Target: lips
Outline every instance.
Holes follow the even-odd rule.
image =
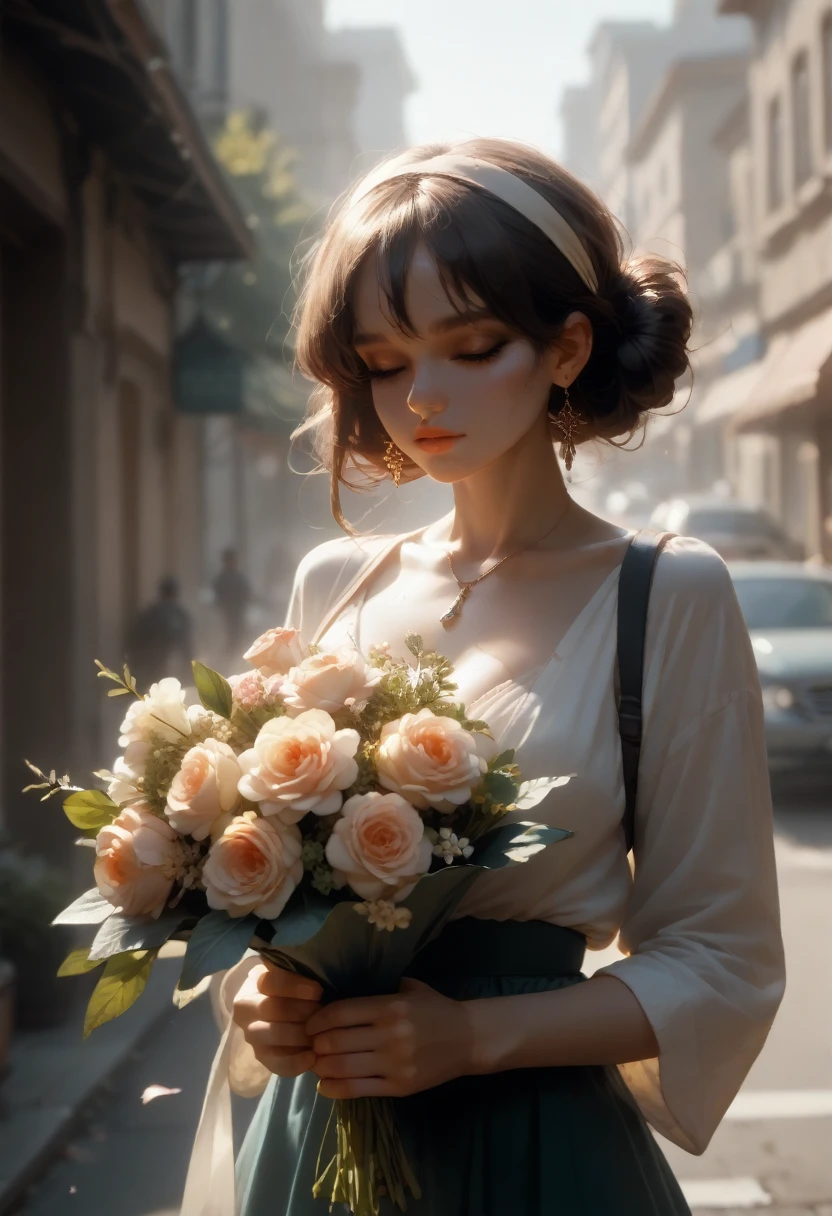
[[[414,434],[415,441],[420,449],[429,454],[438,454],[450,450],[458,440],[464,437],[462,434],[450,432],[442,428],[428,427],[418,427]]]

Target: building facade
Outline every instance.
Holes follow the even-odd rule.
[[[832,160],[832,4],[827,0],[767,0],[765,4],[723,0],[722,13],[747,15],[753,31],[753,55],[749,73],[749,142],[754,206],[748,221],[757,259],[760,320],[767,347],[758,379],[740,401],[730,425],[738,448],[766,458],[774,508],[790,532],[805,543],[808,553],[832,561],[832,197],[828,184]]]
[[[124,654],[126,630],[136,610],[154,598],[159,577],[176,574],[189,598],[200,582],[200,422],[177,411],[172,388],[173,314],[180,263],[244,257],[251,247],[249,234],[182,94],[164,67],[161,44],[134,0],[94,0],[73,14],[47,0],[3,5],[0,95],[0,559],[3,592],[0,637],[2,740],[0,822],[16,840],[57,857],[68,843],[57,809],[20,798],[25,758],[85,777],[90,768],[101,765],[103,739],[113,744],[112,718],[93,669],[94,657],[117,667]]]

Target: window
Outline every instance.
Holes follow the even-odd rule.
[[[827,150],[832,151],[832,10],[825,15],[822,30],[822,48],[824,107],[824,137]]]
[[[767,140],[768,206],[770,211],[776,210],[783,202],[783,137],[782,104],[780,98],[775,98],[769,103]]]
[[[812,170],[811,126],[810,111],[811,104],[808,55],[804,50],[795,57],[792,67],[792,109],[795,185],[800,186],[811,176]]]

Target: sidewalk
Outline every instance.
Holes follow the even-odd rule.
[[[95,1031],[85,1043],[82,1039],[84,1008],[80,1005],[66,1023],[53,1029],[23,1033],[14,1040],[9,1074],[0,1087],[0,1216],[13,1212],[24,1194],[72,1134],[88,1104],[110,1083],[115,1073],[132,1058],[146,1036],[172,1011],[171,997],[182,962],[176,958],[161,958],[154,968],[145,992],[128,1012]]]

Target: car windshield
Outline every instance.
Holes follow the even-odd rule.
[[[708,509],[694,508],[690,510],[686,528],[694,535],[701,533],[710,534],[722,534],[740,536],[757,536],[769,534],[774,530],[766,517],[755,513],[728,509]]]
[[[753,577],[735,579],[736,591],[747,626],[752,631],[781,628],[815,628],[832,627],[832,583],[817,579]]]

